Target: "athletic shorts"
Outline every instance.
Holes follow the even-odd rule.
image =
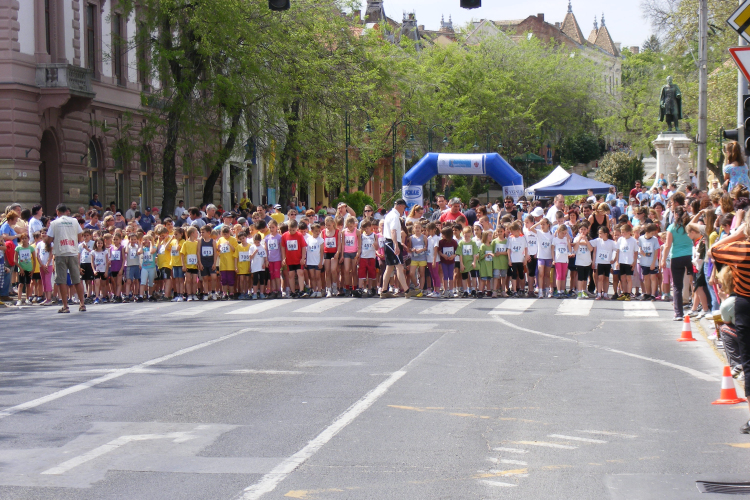
[[[80,265],[81,269],[81,279],[85,281],[90,281],[95,279],[93,268],[90,263],[85,263]]]
[[[324,258],[327,260],[335,259],[334,258],[336,255],[336,253],[324,253]]]
[[[119,273],[119,271],[110,271],[109,273],[109,277],[113,279],[116,279]]]
[[[172,277],[176,279],[184,278],[185,274],[182,267],[181,266],[177,266],[172,268]]]
[[[577,280],[583,282],[587,282],[591,274],[592,268],[591,266],[577,266],[575,267],[577,274]]]
[[[216,270],[210,267],[204,267],[200,272],[200,276],[204,277],[208,276],[217,275]]]
[[[507,277],[508,271],[508,269],[493,269],[493,277],[496,278],[502,278]]]
[[[535,276],[537,271],[538,260],[536,255],[531,255],[530,257],[530,261],[526,263],[527,269],[529,276]]]
[[[199,270],[195,268],[187,268],[186,271],[187,274],[197,275],[199,274]]]
[[[359,262],[358,275],[358,279],[375,279],[377,275],[376,268],[376,258],[361,258]]]
[[[220,271],[220,277],[221,285],[224,286],[233,287],[235,284],[235,278],[236,274],[235,271]]]
[[[623,264],[621,262],[620,267],[620,273],[618,273],[622,276],[633,276],[633,265]]]
[[[159,268],[156,280],[168,280],[172,278],[172,268],[168,268],[164,267],[166,268]]]
[[[264,286],[266,283],[266,273],[263,271],[258,271],[260,272],[256,272],[252,273],[252,280],[253,286]]]
[[[102,280],[106,280],[107,278],[107,273],[105,272],[96,272],[95,274],[94,272],[95,279]]]
[[[141,277],[140,282],[141,286],[145,286],[152,287],[154,286],[154,282],[156,275],[156,267],[150,267],[148,268],[141,268]]]
[[[659,270],[657,266],[652,270],[649,265],[649,267],[645,267],[641,266],[642,273],[644,277],[650,275],[654,275],[658,274]]]
[[[18,275],[18,284],[21,285],[28,285],[31,283],[32,273],[27,271],[21,270],[19,270]]]
[[[387,266],[391,266],[402,265],[403,263],[401,258],[401,254],[397,255],[395,254],[394,245],[397,244],[393,240],[385,239],[384,248],[385,246],[385,260]]]
[[[292,265],[293,264],[288,264],[287,266],[287,270],[290,272],[299,270],[301,269],[301,265],[300,264],[296,264]]]
[[[345,259],[355,259],[357,254],[356,252],[346,252],[343,254]]]
[[[140,272],[140,267],[136,266],[129,266],[127,267],[126,278],[128,280],[132,280],[139,281],[141,273]]]
[[[425,267],[427,266],[427,262],[425,261],[416,261],[412,259],[411,263],[409,264],[413,267]]]
[[[41,278],[41,273],[39,272],[32,274],[32,280],[40,280]]]
[[[517,279],[521,280],[525,278],[524,265],[524,262],[511,263],[511,276],[513,279]]]
[[[309,264],[305,266],[305,269],[309,271],[320,271],[320,269],[318,267],[318,265],[309,265]]]
[[[602,275],[608,277],[610,276],[611,270],[611,264],[597,264],[597,274],[601,276]]]
[[[549,268],[553,266],[553,259],[538,259],[538,265],[543,266]]]
[[[280,279],[281,261],[268,261],[268,270],[270,275],[270,279]]]

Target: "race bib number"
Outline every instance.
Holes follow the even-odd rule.
[[[225,244],[220,245],[220,253],[225,254],[230,252],[230,245],[225,243]]]
[[[188,255],[187,256],[187,265],[197,265],[198,263],[198,256],[194,254],[190,254]]]
[[[29,250],[20,250],[19,253],[19,261],[22,262],[26,262],[31,261],[31,251]]]
[[[121,259],[121,251],[119,250],[116,250],[112,251],[112,256],[111,260],[118,261]]]
[[[349,247],[353,247],[355,244],[355,237],[353,236],[345,236],[345,246]]]
[[[414,251],[422,251],[424,247],[423,245],[415,245],[413,248]]]
[[[581,245],[578,247],[578,253],[582,255],[589,253],[588,247]]]
[[[138,250],[133,248],[132,247],[129,251],[129,258],[132,259],[136,259],[138,256]]]
[[[297,251],[298,249],[298,244],[297,240],[288,240],[287,243],[287,251]]]
[[[269,239],[268,242],[268,249],[269,251],[274,250],[278,250],[278,242],[275,240],[277,239]]]
[[[158,252],[161,256],[162,255],[166,252],[166,245],[161,245],[158,250]]]
[[[325,240],[325,248],[336,248],[336,242],[334,237],[326,237]]]
[[[373,242],[371,241],[363,241],[363,250],[371,250],[373,247]]]
[[[246,252],[239,252],[239,262],[248,262],[250,261],[249,252],[250,251]]]
[[[201,249],[201,255],[204,257],[210,257],[214,255],[214,251],[213,247],[209,246],[202,246]]]
[[[550,248],[551,244],[549,243],[551,242],[545,241],[542,242],[542,247],[543,249],[547,249]]]
[[[319,247],[317,243],[314,243],[309,245],[308,244],[309,252],[317,252],[319,249]]]
[[[445,247],[442,253],[448,257],[450,257],[454,255],[454,249],[451,247]]]
[[[259,258],[265,258],[267,257],[265,249],[261,248],[259,248],[256,254]]]
[[[493,260],[493,253],[490,251],[485,251],[485,261],[489,261],[488,262]]]
[[[607,254],[606,252],[604,253],[599,253],[598,255],[598,259],[602,261],[608,261],[610,260],[610,256],[608,252]]]
[[[506,245],[498,244],[495,247],[495,252],[503,252],[503,253],[507,251],[507,247]]]
[[[146,263],[151,262],[153,258],[152,254],[150,252],[144,252],[143,255],[143,262]]]
[[[568,254],[568,250],[567,247],[565,247],[559,246],[561,247],[556,247],[557,253],[559,255],[566,255]]]
[[[95,266],[98,268],[105,266],[106,262],[104,257],[97,257],[95,260]]]
[[[621,252],[629,252],[629,246],[626,245],[626,246],[621,249]]]
[[[511,249],[512,253],[516,253],[517,254],[522,252],[522,247],[520,246],[513,246]]]
[[[473,255],[473,247],[470,245],[466,245],[462,247],[462,254],[465,256],[469,256]]]
[[[80,262],[83,263],[87,263],[89,259],[88,251],[84,249],[84,250],[81,251],[80,258]]]
[[[179,256],[180,252],[178,247],[177,246],[173,246],[171,250],[171,255],[174,257]]]

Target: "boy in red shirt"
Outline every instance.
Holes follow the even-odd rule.
[[[298,230],[298,224],[296,220],[290,220],[288,225],[289,231],[283,234],[281,240],[282,267],[286,266],[287,272],[287,283],[289,290],[287,297],[298,298],[305,298],[309,297],[309,293],[303,293],[304,287],[304,268],[306,261],[306,249],[307,245],[304,236]],[[299,283],[299,291],[295,292],[295,282],[294,277],[296,273]]]

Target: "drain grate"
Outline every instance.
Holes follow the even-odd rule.
[[[750,482],[736,483],[701,481],[696,481],[696,486],[701,493],[712,493],[732,495],[750,495]]]

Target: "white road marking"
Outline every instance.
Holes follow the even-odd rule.
[[[577,432],[587,433],[588,434],[601,435],[616,436],[628,438],[633,438],[637,437],[636,435],[626,434],[615,432],[606,431],[592,430],[577,430]]]
[[[493,451],[499,451],[513,453],[519,454],[523,454],[528,453],[528,450],[520,449],[516,448],[502,447],[493,448]]]
[[[606,444],[607,441],[597,439],[587,438],[578,437],[565,435],[555,434],[551,434],[547,436],[549,437],[556,438],[565,440],[569,440],[585,442],[589,443]]]
[[[41,472],[41,474],[50,475],[60,475],[76,467],[110,452],[131,442],[160,439],[173,439],[177,443],[196,438],[191,432],[173,432],[164,434],[154,434],[132,435],[122,436],[77,457],[75,457],[57,466]]]
[[[240,374],[257,374],[280,375],[293,375],[302,374],[305,373],[301,371],[287,370],[275,370],[267,369],[269,370],[255,369],[239,369],[230,371],[227,373]]]
[[[633,301],[627,302],[622,302],[625,317],[658,317],[658,313],[653,302],[641,302]]]
[[[577,449],[577,446],[566,445],[557,443],[546,442],[542,441],[517,441],[513,443],[535,446],[562,449],[569,449],[567,450]]]
[[[454,299],[440,302],[420,312],[420,314],[441,315],[452,315],[475,301],[477,299]]]
[[[484,484],[491,486],[500,487],[516,487],[517,485],[515,484],[502,482],[498,481],[488,480],[482,480],[481,482]]]
[[[276,300],[261,302],[245,307],[231,311],[226,314],[230,315],[251,315],[267,311],[274,308],[281,306],[287,301],[279,299]]]
[[[390,387],[406,374],[409,367],[424,355],[440,340],[446,335],[443,335],[432,343],[418,355],[351,406],[338,417],[325,429],[300,450],[279,464],[270,472],[262,477],[258,482],[248,487],[236,498],[243,500],[257,500],[267,493],[271,492],[289,475],[301,465],[318,452],[321,448],[371,406],[388,391]]]
[[[409,299],[403,298],[396,298],[392,299],[384,299],[374,303],[362,309],[359,313],[386,313],[391,311],[409,302]]]
[[[202,313],[223,307],[233,304],[233,301],[224,301],[218,302],[208,303],[190,306],[180,310],[171,312],[166,315],[168,316],[195,316]]]
[[[580,341],[570,338],[557,335],[549,334],[526,328],[516,325],[500,317],[495,317],[494,320],[502,323],[512,328],[534,334],[567,342],[572,342],[577,343],[582,346],[598,349],[639,359],[651,362],[679,370],[691,375],[701,380],[712,382],[716,382],[720,379],[712,375],[687,367],[668,362],[664,360],[656,359],[603,346]]]
[[[212,345],[234,337],[250,331],[256,331],[258,328],[246,328],[236,332],[188,347],[174,352],[127,368],[121,369],[98,378],[60,390],[50,394],[0,411],[0,419],[10,416],[23,411],[27,410],[98,385],[125,375],[134,373],[138,373],[145,368],[161,363],[168,360]]]
[[[492,315],[520,315],[526,312],[537,299],[535,298],[525,298],[523,299],[506,299],[493,309],[489,314]]]
[[[556,315],[571,316],[588,316],[590,313],[594,302],[586,300],[564,299],[557,310]]]
[[[528,463],[524,461],[507,459],[501,459],[490,457],[492,458],[488,458],[488,461],[495,463],[509,464],[514,465],[521,465],[525,466],[529,464]]]
[[[348,298],[332,298],[322,301],[317,301],[301,308],[290,312],[294,313],[320,313],[344,304],[355,299],[353,296]]]
[[[526,477],[528,477],[529,474],[525,472],[518,472],[503,470],[495,469],[491,469],[488,473],[495,474],[500,474],[503,476]]]

